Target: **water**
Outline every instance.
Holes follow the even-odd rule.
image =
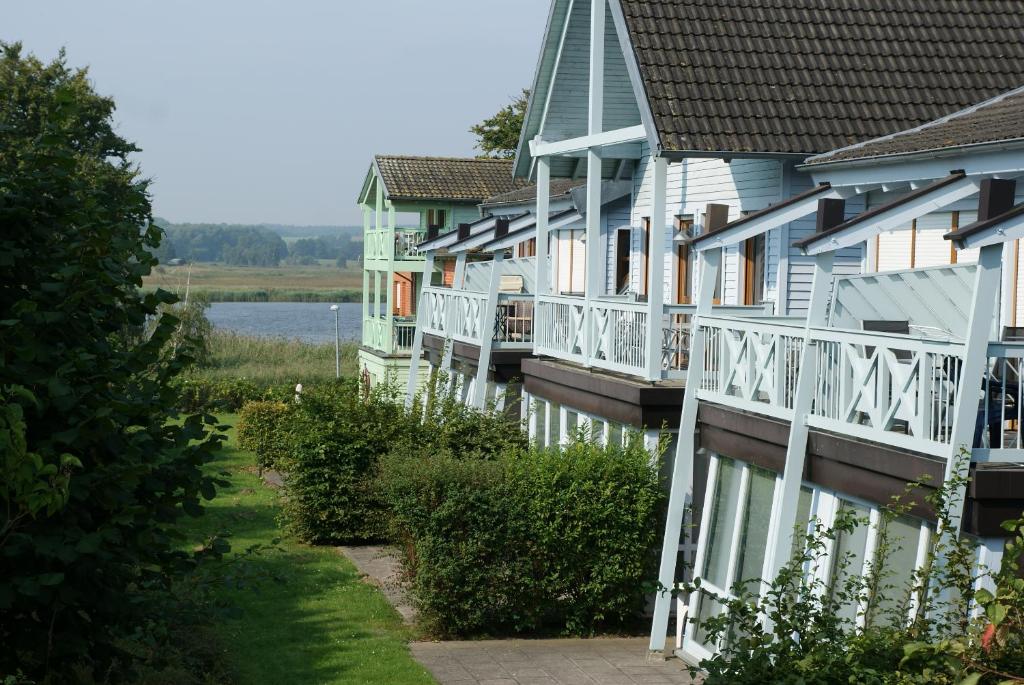
[[[211,304],[206,313],[214,327],[246,335],[295,339],[316,343],[333,343],[335,339],[335,314],[328,303],[267,302],[225,302]],[[339,307],[340,337],[342,341],[361,341],[361,303],[340,303]]]

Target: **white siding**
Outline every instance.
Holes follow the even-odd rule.
[[[912,232],[906,227],[880,233],[877,237],[877,271],[882,272],[888,271],[903,270],[911,268],[911,254]]]

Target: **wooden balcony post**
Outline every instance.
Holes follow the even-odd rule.
[[[535,294],[544,295],[548,293],[547,285],[548,273],[548,228],[550,181],[550,161],[548,157],[541,157],[536,160],[537,164],[537,170],[536,181],[537,185],[536,202],[536,261]]]
[[[504,251],[499,251],[495,254],[492,262],[487,302],[481,313],[478,365],[472,405],[479,409],[483,409],[486,398],[487,379],[493,342],[493,338],[502,268],[504,257]]]
[[[692,505],[693,489],[693,464],[697,449],[696,430],[698,403],[696,394],[703,381],[705,348],[699,321],[701,317],[711,315],[714,293],[722,261],[722,249],[699,253],[699,289],[697,295],[696,310],[692,318],[691,347],[676,450],[673,466],[668,508],[658,578],[660,587],[656,596],[649,650],[660,652],[665,648],[672,597],[671,592],[676,586],[676,563],[681,538],[683,518],[687,508]]]
[[[648,247],[648,282],[645,289],[648,294],[647,308],[646,345],[646,379],[653,381],[661,378],[662,368],[661,360],[664,322],[664,272],[666,236],[667,158],[659,156],[653,159],[654,171],[650,237],[651,243]]]
[[[817,373],[816,364],[816,348],[811,342],[811,328],[825,325],[827,318],[827,305],[832,283],[834,252],[828,251],[816,255],[812,284],[800,360],[799,373],[794,394],[794,405],[780,494],[773,504],[762,576],[770,582],[790,558],[809,433],[807,418],[811,411]],[[845,201],[840,199],[821,199],[818,204],[816,230],[820,232],[842,223],[845,215]]]
[[[417,391],[418,383],[418,373],[422,352],[422,344],[424,328],[429,322],[430,312],[424,301],[423,289],[429,286],[433,269],[434,252],[430,251],[425,255],[424,267],[419,292],[417,296],[417,320],[411,354],[409,374],[407,385],[406,402],[406,407],[410,408]]]

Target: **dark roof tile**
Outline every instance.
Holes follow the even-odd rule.
[[[1019,0],[986,0],[982,2],[912,0],[620,0],[657,130],[667,150],[804,153],[820,152],[922,124],[1024,83],[1024,4]]]
[[[522,185],[523,181],[512,179],[512,160],[494,159],[428,157],[377,155],[375,159],[390,200],[421,201],[435,200],[446,201],[457,201],[477,203],[494,195],[512,190]]]

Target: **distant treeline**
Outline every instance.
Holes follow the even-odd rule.
[[[361,291],[345,289],[339,290],[287,290],[270,288],[266,289],[231,290],[216,289],[194,288],[191,293],[191,297],[197,297],[209,302],[295,302],[318,303],[336,303],[361,302]]]
[[[344,229],[332,234],[301,238],[288,245],[278,231],[286,229],[299,230],[304,227],[277,227],[269,225],[202,224],[175,224],[157,219],[156,224],[164,229],[164,238],[155,254],[160,263],[167,263],[175,258],[191,262],[219,262],[231,265],[250,266],[279,266],[282,262],[296,264],[311,264],[323,259],[333,260],[341,267],[349,260],[358,259],[362,253],[362,242],[352,238],[361,236],[352,230]]]

